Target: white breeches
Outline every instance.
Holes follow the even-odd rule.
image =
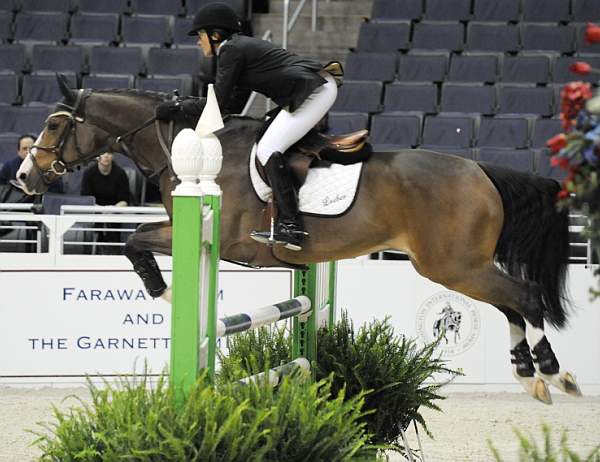
[[[292,113],[284,108],[277,115],[257,145],[257,156],[262,165],[266,164],[273,152],[279,152],[283,153],[291,146],[299,140],[325,116],[334,103],[337,96],[337,86],[333,77],[327,71],[319,74],[328,81],[318,88]]]

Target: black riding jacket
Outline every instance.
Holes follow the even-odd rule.
[[[313,60],[305,59],[263,40],[234,33],[227,41],[223,43],[218,52],[215,91],[219,105],[223,112],[227,112],[235,87],[255,91],[272,99],[277,105],[282,107],[289,106],[289,111],[294,112],[312,92],[327,81],[318,72],[324,68],[321,64]]]

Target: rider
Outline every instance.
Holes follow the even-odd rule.
[[[336,80],[320,63],[300,57],[261,39],[240,35],[241,24],[234,10],[225,3],[210,3],[199,10],[194,19],[192,28],[188,35],[198,35],[198,44],[206,57],[215,56],[217,64],[215,86],[216,97],[222,112],[227,113],[235,87],[253,90],[271,98],[281,109],[257,144],[257,156],[265,171],[272,188],[274,201],[279,212],[274,232],[274,238],[277,244],[282,244],[292,250],[301,250],[302,239],[306,234],[299,216],[297,197],[290,171],[283,153],[301,138],[324,117],[336,99],[337,93]],[[177,111],[197,115],[189,100],[181,104],[166,102],[157,107],[157,119],[169,120]],[[251,237],[265,243],[270,232],[253,232]]]

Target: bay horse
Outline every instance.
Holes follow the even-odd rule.
[[[573,375],[561,369],[544,332],[544,321],[560,329],[565,325],[568,314],[565,305],[565,280],[569,249],[567,212],[556,210],[555,200],[560,187],[557,181],[448,155],[420,149],[404,149],[393,152],[376,152],[364,165],[359,192],[352,208],[340,217],[304,216],[304,222],[309,235],[301,252],[276,247],[271,254],[249,237],[251,231],[260,228],[263,205],[254,193],[248,174],[249,156],[262,122],[248,118],[230,117],[216,134],[223,147],[223,167],[216,181],[223,190],[221,253],[223,259],[264,267],[295,265],[351,258],[388,249],[405,251],[419,274],[450,289],[495,306],[509,319],[513,374],[529,394],[545,403],[552,403],[548,383],[572,395],[581,395]],[[165,293],[166,287],[152,252],[171,255],[172,190],[177,181],[172,174],[157,131],[151,127],[156,105],[171,97],[167,94],[126,90],[74,90],[59,75],[59,83],[64,99],[47,119],[39,137],[17,174],[19,183],[29,194],[43,194],[50,183],[75,166],[89,161],[104,151],[125,151],[146,174],[153,175],[159,185],[169,220],[159,223],[143,224],[128,239],[125,252],[151,295],[157,297]],[[180,120],[175,123],[174,132],[194,127],[196,121]]]

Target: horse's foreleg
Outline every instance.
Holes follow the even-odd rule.
[[[156,252],[168,255],[171,255],[171,222],[166,222],[142,224],[129,238],[125,247],[125,255],[131,262],[135,271],[141,278],[148,293],[154,298],[162,296],[168,288],[161,274],[160,270],[152,252]]]

